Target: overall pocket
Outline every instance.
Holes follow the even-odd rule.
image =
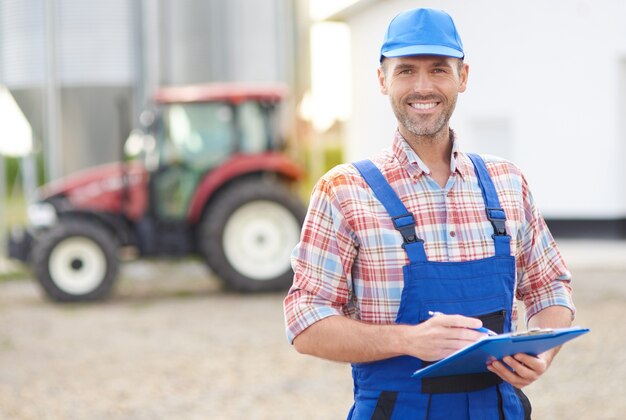
[[[499,385],[503,381],[498,376],[491,372],[484,372],[481,373],[445,376],[426,378],[422,378],[422,392],[431,394],[469,392],[481,390],[493,386]],[[475,316],[483,322],[483,326],[499,334],[503,333],[506,313],[505,309]],[[436,362],[423,362],[424,367]]]

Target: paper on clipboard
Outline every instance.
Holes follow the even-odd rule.
[[[422,378],[488,372],[486,367],[488,362],[495,359],[499,360],[504,357],[519,353],[524,353],[532,355],[537,355],[586,333],[590,329],[576,327],[568,328],[531,330],[524,332],[518,332],[486,337],[466,347],[435,363],[414,372],[412,378]]]

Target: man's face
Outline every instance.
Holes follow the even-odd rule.
[[[381,92],[389,96],[392,108],[398,121],[400,133],[406,138],[426,136],[431,137],[441,133],[448,133],[448,122],[455,108],[458,93],[465,91],[468,74],[468,66],[456,58],[436,56],[407,56],[409,57],[385,58],[378,74]]]

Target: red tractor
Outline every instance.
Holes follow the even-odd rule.
[[[285,87],[273,85],[216,84],[163,88],[155,94],[155,111],[141,115],[145,131],[130,136],[124,148],[136,158],[125,163],[112,163],[82,171],[42,187],[39,201],[28,207],[28,229],[12,233],[9,243],[9,255],[30,264],[45,292],[56,301],[102,300],[110,292],[117,275],[120,249],[134,249],[139,257],[151,257],[200,255],[230,289],[243,292],[261,292],[286,288],[291,282],[290,253],[297,242],[306,209],[290,187],[302,176],[301,168],[281,152],[283,145],[279,135],[278,108],[286,93]]]

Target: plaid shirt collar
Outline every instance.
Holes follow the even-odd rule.
[[[431,171],[410,146],[398,130],[396,130],[392,147],[392,154],[399,162],[401,166],[405,167],[410,175],[416,179],[424,174],[429,175]],[[451,157],[450,168],[452,173],[457,173],[464,179],[474,172],[473,165],[467,156],[459,150],[459,142],[454,131],[450,130],[453,145]]]

